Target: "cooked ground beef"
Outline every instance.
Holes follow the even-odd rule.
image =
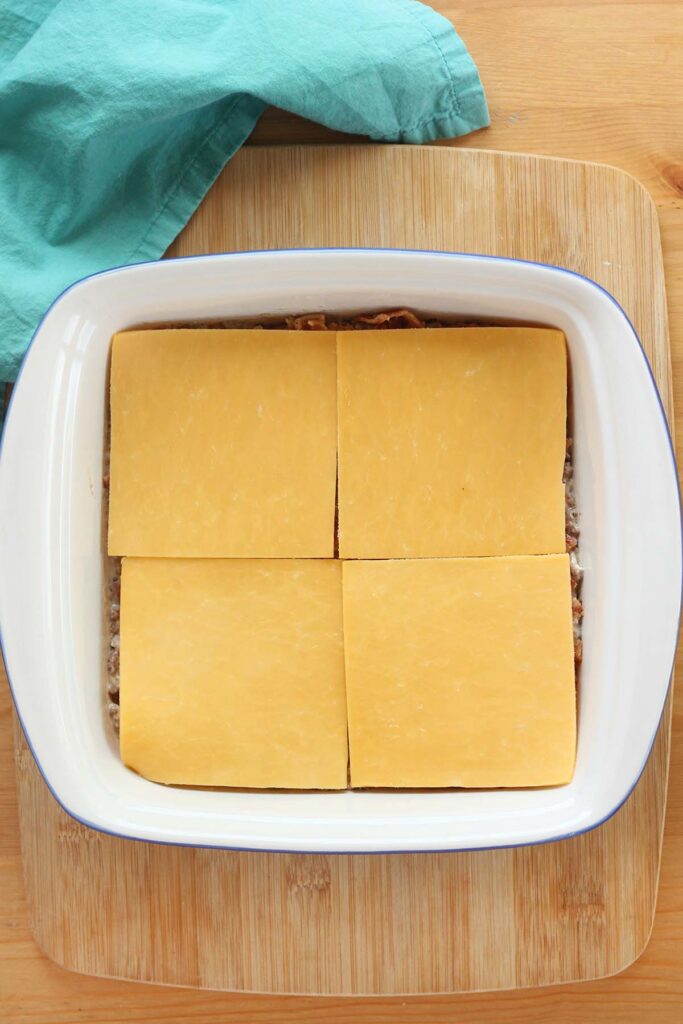
[[[120,609],[121,558],[109,556],[106,560],[106,603],[105,607],[108,642],[106,652],[107,682],[107,710],[115,730],[119,730],[119,687]],[[104,538],[107,536],[110,457],[110,440],[109,419],[107,415],[104,448],[103,471],[103,518]]]
[[[579,664],[582,660],[582,630],[583,608],[580,595],[583,571],[580,565],[578,549],[580,533],[575,495],[573,472],[573,439],[568,436],[567,441],[563,478],[565,485],[565,530],[566,548],[570,558],[570,567],[572,602],[573,630],[575,663]]]
[[[442,327],[447,325],[437,320],[423,320],[410,310],[401,309],[373,314],[361,314],[347,320],[334,318],[324,313],[303,314],[256,324],[252,321],[225,321],[193,322],[192,327],[231,328],[310,330],[364,330]],[[571,586],[575,661],[578,666],[582,659],[582,641],[581,637],[583,608],[580,598],[582,574],[578,553],[579,534],[578,515],[574,491],[572,438],[568,435],[563,476],[565,487],[565,525],[566,549],[570,557]],[[115,729],[119,729],[119,676],[121,559],[110,557],[107,561],[107,619],[108,623],[107,680],[108,713]],[[109,469],[109,433],[107,428],[103,476],[105,528],[108,508]],[[458,321],[457,326],[478,325],[473,321]],[[186,324],[163,324],[166,328],[189,326]]]

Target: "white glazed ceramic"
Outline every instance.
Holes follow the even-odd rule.
[[[0,614],[5,658],[16,706],[36,760],[55,797],[70,814],[93,828],[127,837],[183,844],[294,851],[379,851],[454,850],[544,842],[591,829],[614,813],[635,785],[652,745],[669,685],[678,627],[681,592],[680,506],[673,453],[659,397],[638,339],[622,310],[602,288],[575,274],[542,265],[469,255],[377,250],[327,250],[223,255],[144,264],[99,274],[74,285],[54,303],[35,335],[12,400],[0,459]],[[472,315],[537,321],[561,327],[568,339],[573,383],[576,488],[581,516],[585,617],[576,774],[570,786],[537,790],[313,794],[204,791],[170,788],[148,782],[123,766],[105,714],[102,620],[103,565],[101,480],[108,349],[113,331],[143,322],[329,310],[346,313],[405,306],[433,315]]]

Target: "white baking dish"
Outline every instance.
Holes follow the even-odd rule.
[[[14,392],[0,459],[0,617],[5,658],[17,709],[36,760],[55,797],[69,813],[91,827],[125,837],[184,844],[275,850],[324,851],[455,850],[543,842],[589,830],[613,814],[634,787],[650,751],[667,694],[677,637],[681,592],[680,506],[673,452],[662,408],[644,353],[623,311],[603,289],[576,274],[541,265],[469,255],[375,250],[327,250],[223,255],[139,265],[96,275],[70,288],[53,305],[37,331]],[[575,778],[569,786],[539,790],[312,794],[209,791],[169,788],[148,782],[122,766],[106,715],[103,673],[103,614],[102,463],[108,351],[112,332],[141,322],[328,310],[347,313],[401,306],[440,316],[459,314],[538,321],[564,329],[569,343],[573,389],[576,487],[582,527],[581,556],[585,569],[584,661],[580,677],[578,751]]]

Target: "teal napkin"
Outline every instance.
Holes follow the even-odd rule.
[[[417,143],[470,132],[489,124],[486,103],[476,67],[449,22],[429,8],[411,0],[2,0],[0,7],[0,380],[13,380],[39,318],[63,289],[82,277],[110,267],[159,257],[184,225],[228,159],[244,143],[264,109],[272,104],[334,128],[385,140]]]

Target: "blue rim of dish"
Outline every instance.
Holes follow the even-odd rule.
[[[676,638],[679,634],[683,609],[683,522],[681,518],[681,494],[675,450],[664,405],[650,364],[638,334],[626,312],[614,296],[598,282],[574,270],[537,261],[466,252],[350,246],[252,250],[241,252],[214,253],[163,260],[147,260],[106,269],[81,278],[64,289],[50,305],[36,328],[22,360],[5,414],[5,420],[0,438],[0,467],[2,463],[6,427],[9,420],[16,391],[30,351],[47,317],[64,296],[87,281],[142,266],[161,266],[195,262],[206,259],[226,259],[249,256],[325,252],[338,252],[423,255],[473,259],[485,262],[531,265],[577,278],[603,293],[622,315],[632,334],[642,358],[659,407],[671,458],[679,511],[681,551],[680,576],[680,594]],[[675,642],[667,688],[654,732],[649,742],[645,756],[634,780],[618,803],[598,821],[583,828],[542,839],[516,843],[475,847],[430,847],[426,849],[390,850],[301,850],[289,848],[277,849],[266,847],[232,846],[219,843],[199,843],[147,838],[113,831],[91,822],[69,809],[54,789],[43,769],[34,749],[19,709],[4,651],[2,625],[0,621],[0,649],[5,665],[11,697],[27,744],[42,778],[52,796],[64,812],[84,826],[101,834],[132,841],[168,846],[226,850],[237,852],[296,853],[305,855],[358,856],[435,852],[446,853],[464,853],[545,845],[586,834],[602,826],[618,812],[634,791],[648,763],[661,723],[666,701],[670,697],[677,646]]]

